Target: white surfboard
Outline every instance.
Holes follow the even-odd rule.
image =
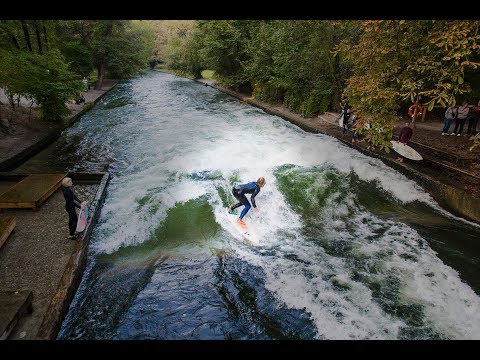
[[[347,129],[350,124],[351,116],[352,118],[351,112],[348,116],[346,124],[347,127]],[[339,126],[343,128],[343,116],[341,115],[339,119]]]
[[[229,212],[229,208],[225,208],[227,217],[237,231],[246,239],[255,244],[259,243],[258,239],[252,230],[252,226],[247,224],[248,225],[243,226],[237,223],[237,219],[239,218],[239,214],[235,215],[236,214],[230,214]]]
[[[77,223],[76,232],[80,233],[81,232],[86,228],[88,216],[88,208],[84,207],[85,208],[81,209],[79,214]]]
[[[406,158],[417,161],[423,160],[423,157],[415,150],[411,147],[409,146],[399,142],[400,141],[391,140],[391,141],[393,148],[394,152],[395,151]]]

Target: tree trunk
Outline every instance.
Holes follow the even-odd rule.
[[[9,32],[10,38],[11,36],[12,41],[17,49],[20,50],[20,46],[17,40],[13,34]]]
[[[30,123],[32,109],[34,102],[34,100],[32,100],[29,108],[29,115],[28,120]]]
[[[36,20],[34,20],[34,25],[35,29],[36,37],[38,48],[39,54],[43,54],[41,42],[40,33],[38,25]]]
[[[46,49],[48,50],[48,45],[47,34],[46,27],[47,26],[43,25],[44,41]]]
[[[105,57],[103,57],[101,61],[100,65],[97,70],[98,74],[98,79],[95,85],[94,89],[97,90],[101,90],[103,84],[103,80],[105,75],[106,65]]]
[[[25,20],[20,20],[22,27],[25,39],[26,45],[27,45],[27,49],[31,52],[32,52],[32,48],[29,33],[28,28],[26,23]]]
[[[15,105],[14,98],[13,94],[9,94],[8,96],[11,107],[11,108],[14,112],[15,108]]]

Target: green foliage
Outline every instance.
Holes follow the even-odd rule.
[[[56,122],[62,121],[63,117],[71,113],[65,104],[70,98],[77,97],[84,86],[81,81],[72,76],[72,73],[68,70],[68,66],[63,57],[59,51],[52,50],[43,56],[34,55],[28,60],[33,65],[30,72],[31,78],[29,84],[27,93],[31,94],[40,107],[41,117],[46,120]]]
[[[7,94],[24,96],[39,103],[41,117],[46,120],[60,122],[70,111],[65,104],[69,99],[79,97],[83,85],[80,79],[90,75],[94,66],[101,73],[109,72],[110,76],[117,78],[126,78],[136,75],[140,69],[145,68],[152,54],[154,34],[149,25],[140,21],[108,20],[70,20],[66,21],[28,20],[0,20],[0,87],[4,88]]]
[[[480,147],[480,137],[476,136],[472,136],[468,139],[473,141],[473,143],[469,149],[471,151],[477,147]]]
[[[69,114],[69,110],[65,104],[68,99],[78,96],[82,88],[82,84],[80,80],[74,78],[72,73],[68,70],[68,66],[63,57],[58,50],[52,50],[45,52],[41,55],[36,53],[19,50],[7,51],[0,49],[0,56],[2,60],[0,67],[0,86],[4,88],[8,94],[18,94],[34,100],[39,104],[41,117],[46,120],[54,122],[62,121],[63,116]]]
[[[94,106],[94,102],[92,101],[88,102],[85,102],[82,106],[82,110],[86,111],[92,109]]]
[[[198,28],[197,37],[201,45],[200,52],[201,61],[205,68],[215,71],[217,78],[223,85],[237,88],[246,83],[246,78],[242,68],[242,62],[247,59],[246,46],[250,39],[250,28],[254,25],[252,21],[244,20],[215,20],[211,21],[199,21],[197,24]]]
[[[420,50],[420,55],[416,62],[411,62],[407,69],[427,84],[424,90],[419,92],[426,101],[424,101],[430,111],[436,104],[447,108],[450,103],[460,102],[472,92],[472,87],[469,81],[465,81],[465,70],[476,70],[480,64],[479,54],[480,42],[480,21],[434,21],[431,30]],[[412,82],[412,75],[403,82]]]
[[[369,117],[372,124],[379,123],[373,128],[382,129],[392,127],[396,119],[395,115],[402,106],[405,110],[418,96],[430,111],[436,104],[445,107],[452,103],[456,103],[473,96],[480,83],[480,78],[475,70],[480,66],[479,52],[480,44],[479,21],[441,21],[419,20],[412,21],[390,20],[388,21],[363,21],[361,39],[356,46],[344,41],[337,49],[354,63],[353,74],[348,80],[348,84],[345,90],[355,111]],[[386,132],[378,135],[371,134],[373,142],[388,148],[391,135]]]
[[[176,71],[180,74],[187,76],[193,76],[193,78],[202,78],[202,69],[201,60],[199,54],[200,47],[199,44],[199,34],[196,32],[185,35],[172,36],[169,40],[164,49],[164,52],[166,67]]]
[[[155,35],[155,43],[152,54],[152,57],[164,63],[166,60],[165,48],[168,43],[172,37],[182,37],[189,36],[191,32],[195,22],[194,20],[143,20],[142,22],[146,23],[152,28]]]
[[[60,45],[60,50],[69,64],[69,69],[83,78],[84,77],[88,77],[93,67],[93,57],[89,49],[84,45],[80,43],[73,41],[69,41],[64,43]]]
[[[205,70],[201,71],[201,77],[205,79],[213,79],[214,77],[214,71],[212,70]]]
[[[153,30],[148,25],[138,21],[131,21],[125,25],[123,32],[119,32],[116,36],[111,39],[110,47],[110,51],[107,70],[111,77],[118,79],[123,79],[132,77],[137,74],[140,70],[145,68],[149,62],[154,44],[154,35]]]

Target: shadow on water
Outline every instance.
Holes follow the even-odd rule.
[[[289,309],[283,304],[279,304],[265,288],[262,270],[227,253],[212,251],[211,255],[204,259],[177,259],[171,258],[159,265],[151,281],[130,308],[118,331],[119,339],[198,339],[220,339],[290,339],[313,338],[316,331],[307,314],[299,310]]]
[[[244,261],[228,257],[219,257],[217,267],[214,272],[216,280],[216,288],[228,310],[228,316],[230,325],[224,335],[226,339],[306,339],[311,339],[315,337],[317,331],[308,314],[304,311],[288,308],[284,303],[279,303],[265,287],[263,271]]]
[[[83,296],[81,303],[75,303],[69,314],[59,338],[64,339],[111,339],[115,338],[138,339],[290,339],[313,338],[316,330],[307,313],[299,310],[289,309],[283,304],[277,302],[271,293],[265,288],[264,275],[261,269],[233,256],[231,251],[212,247],[212,239],[223,239],[227,236],[215,221],[212,209],[204,196],[170,208],[165,219],[146,242],[138,245],[126,246],[111,254],[101,254],[85,280],[89,289]]]
[[[215,221],[212,210],[205,198],[198,198],[177,205],[169,210],[165,219],[158,228],[154,230],[149,240],[139,245],[126,246],[111,254],[102,254],[97,257],[96,262],[84,281],[88,284],[89,291],[85,293],[82,302],[75,304],[75,308],[71,311],[58,338],[71,338],[108,339],[117,337],[116,331],[125,314],[138,294],[150,281],[157,266],[173,256],[180,256],[182,247],[200,250],[205,241],[214,237],[219,229]],[[203,253],[209,253],[207,248]],[[198,257],[203,252],[198,251]]]

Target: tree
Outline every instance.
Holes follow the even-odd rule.
[[[184,35],[180,34],[175,36],[170,37],[163,51],[166,65],[169,69],[176,70],[185,75],[191,75],[195,78],[201,78],[201,72],[203,68],[199,52],[201,48],[202,41],[200,32],[197,30]]]
[[[200,54],[202,61],[208,69],[214,70],[217,78],[224,85],[233,87],[237,89],[248,82],[242,68],[242,64],[248,57],[246,50],[246,45],[250,38],[250,29],[252,25],[252,21],[242,20],[214,20],[212,21],[199,21],[197,24],[202,40],[202,47],[200,50]]]
[[[479,30],[479,21],[474,21],[389,20],[387,21],[362,21],[362,34],[358,45],[352,45],[345,41],[337,48],[354,62],[353,74],[348,80],[346,91],[355,110],[370,118],[373,127],[367,131],[367,139],[375,145],[388,150],[397,111],[408,102],[412,102],[417,96],[421,96],[422,101],[430,110],[436,105],[446,107],[453,102],[472,93],[472,87],[465,77],[465,70],[478,68]]]
[[[152,55],[155,60],[164,62],[167,61],[167,56],[166,49],[171,38],[182,37],[184,38],[189,36],[195,24],[195,20],[146,20],[145,22],[153,29],[155,36],[154,46]]]
[[[68,114],[69,110],[65,104],[66,100],[78,96],[83,84],[70,72],[63,56],[57,49],[42,45],[42,41],[49,38],[45,33],[42,40],[40,30],[48,32],[44,23],[21,20],[11,21],[1,21],[0,26],[0,85],[12,99],[14,94],[33,99],[39,104],[41,118],[51,121],[61,121],[64,115]],[[38,29],[39,36],[35,37],[38,42],[36,52],[32,45],[30,34],[31,29]],[[47,44],[46,40],[43,44]]]
[[[91,22],[92,32],[92,36],[89,44],[94,58],[94,64],[97,69],[98,77],[95,88],[100,90],[107,71],[115,78],[128,78],[138,73],[139,70],[146,67],[153,48],[154,34],[147,24],[136,23],[124,20],[103,20]]]

